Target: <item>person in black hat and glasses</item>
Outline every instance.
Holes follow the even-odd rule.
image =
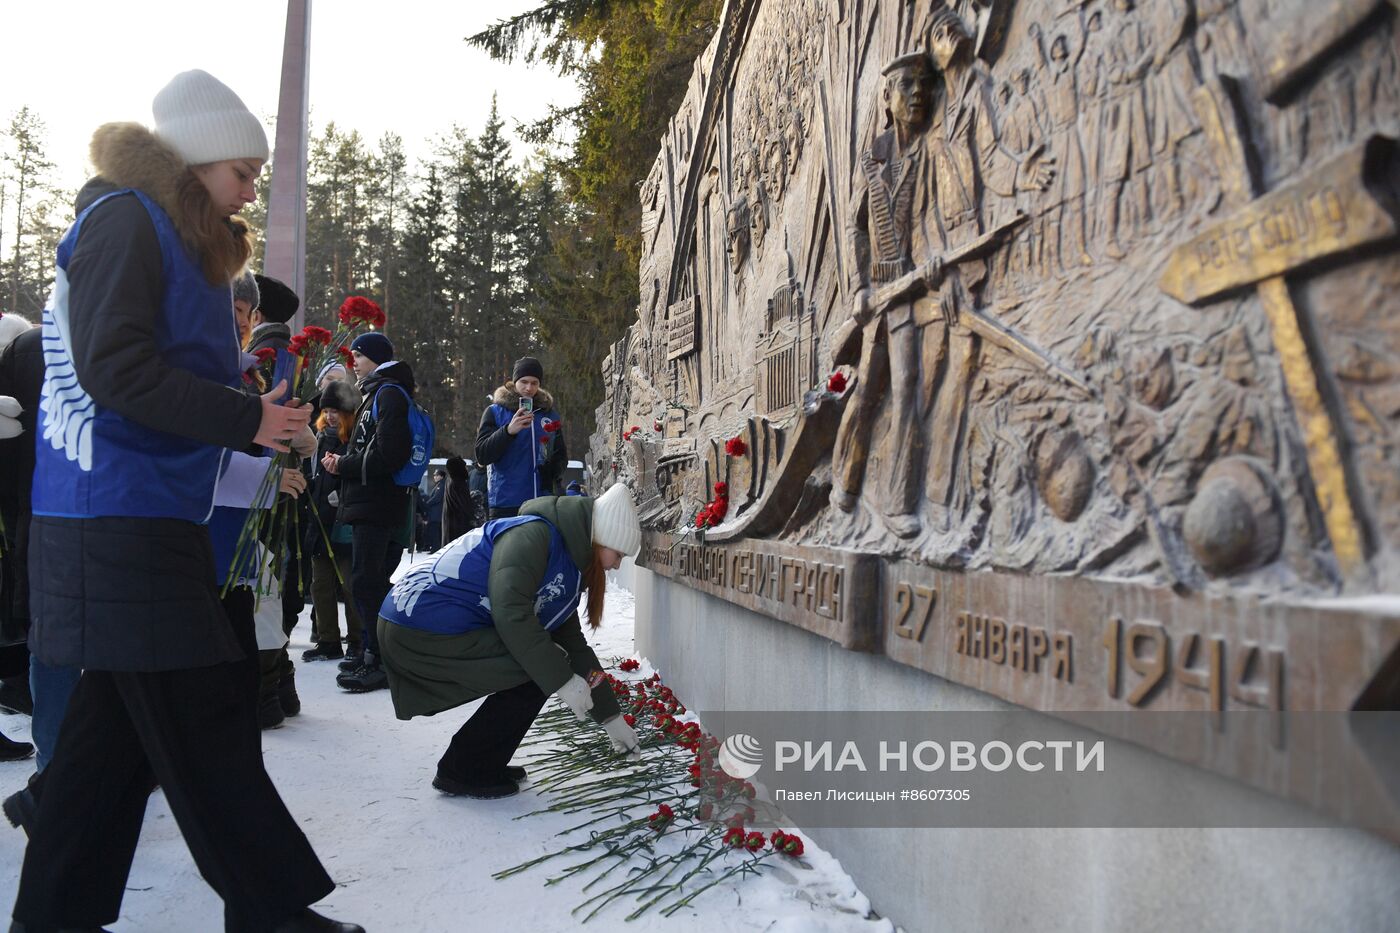
[[[351,590],[363,628],[364,655],[357,663],[347,660],[336,683],[350,692],[367,692],[387,687],[387,678],[381,667],[375,625],[381,603],[391,588],[390,577],[413,538],[414,516],[410,487],[396,485],[394,475],[412,456],[413,439],[408,417],[409,399],[417,388],[409,365],[394,359],[394,345],[381,333],[372,331],[360,334],[351,344],[353,363],[362,398],[345,455],[329,453],[321,461],[322,468],[340,477],[339,522],[352,527]]]
[[[543,367],[537,358],[525,357],[515,362],[511,378],[496,391],[481,419],[475,451],[477,463],[488,467],[488,490],[491,519],[516,516],[524,502],[537,497],[556,494],[555,485],[567,462],[567,450],[559,416],[552,395],[542,387]]]

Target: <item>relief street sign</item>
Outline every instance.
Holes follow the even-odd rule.
[[[1225,293],[1394,237],[1400,230],[1400,208],[1396,194],[1400,171],[1396,141],[1375,135],[1296,182],[1258,198],[1221,223],[1209,228],[1174,251],[1159,284],[1165,292],[1188,304],[1201,304]]]
[[[1374,136],[1302,178],[1256,200],[1239,212],[1175,249],[1162,277],[1162,290],[1186,304],[1200,304],[1226,293],[1389,238],[1400,232],[1400,206],[1396,202],[1396,183],[1400,178],[1396,141],[1382,136]]]

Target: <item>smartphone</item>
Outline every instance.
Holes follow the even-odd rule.
[[[519,411],[533,412],[533,399],[528,397],[521,397],[519,400]]]

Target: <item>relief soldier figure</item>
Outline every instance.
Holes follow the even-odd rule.
[[[832,503],[843,511],[853,511],[864,479],[872,423],[888,386],[892,401],[889,485],[883,504],[892,530],[904,538],[918,533],[916,460],[921,447],[917,389],[919,382],[919,346],[912,301],[902,296],[886,308],[874,305],[872,291],[913,271],[912,240],[925,234],[916,221],[915,200],[927,201],[921,180],[934,84],[932,62],[921,52],[896,58],[883,69],[887,128],[861,157],[855,180],[852,243],[856,264],[851,281],[855,295],[851,321],[862,331],[858,382],[841,420],[834,448]]]
[[[1151,164],[1151,153],[1143,94],[1142,79],[1153,62],[1152,50],[1145,41],[1142,27],[1135,14],[1133,0],[1113,0],[1119,23],[1109,48],[1108,99],[1103,130],[1105,147],[1103,180],[1112,187],[1105,192],[1107,213],[1105,253],[1112,259],[1121,259],[1126,254],[1120,242],[1124,191],[1128,185],[1140,186],[1143,181],[1133,179]],[[1145,213],[1145,192],[1135,191],[1138,196],[1137,217]]]

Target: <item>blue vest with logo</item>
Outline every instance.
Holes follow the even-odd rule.
[[[163,364],[185,370],[199,377],[233,387],[240,384],[240,359],[233,313],[231,285],[209,285],[197,261],[187,251],[167,214],[141,191],[126,189],[103,196],[82,212],[58,245],[54,292],[43,314],[44,380],[37,437],[33,514],[78,518],[111,517],[153,517],[205,522],[211,513],[214,491],[223,461],[220,448],[141,425],[97,404],[79,382],[72,360],[66,271],[86,218],[109,198],[132,193],[147,210],[156,231],[162,262],[162,301],[154,337]]]
[[[533,498],[552,494],[552,490],[540,487],[539,466],[546,461],[548,445],[539,442],[548,436],[542,427],[542,422],[558,420],[558,416],[552,411],[535,410],[531,428],[516,434],[505,455],[495,463],[488,465],[488,500],[492,508],[514,508]],[[490,409],[498,428],[508,425],[514,416],[515,411],[494,403]]]
[[[571,559],[560,531],[541,516],[519,516],[493,520],[453,541],[431,561],[418,564],[399,580],[381,605],[380,616],[394,624],[440,634],[458,634],[494,626],[489,596],[489,572],[495,541],[504,531],[531,522],[545,522],[551,530],[550,547],[546,571],[536,596],[535,613],[545,630],[556,629],[576,611],[581,588],[581,573]]]

